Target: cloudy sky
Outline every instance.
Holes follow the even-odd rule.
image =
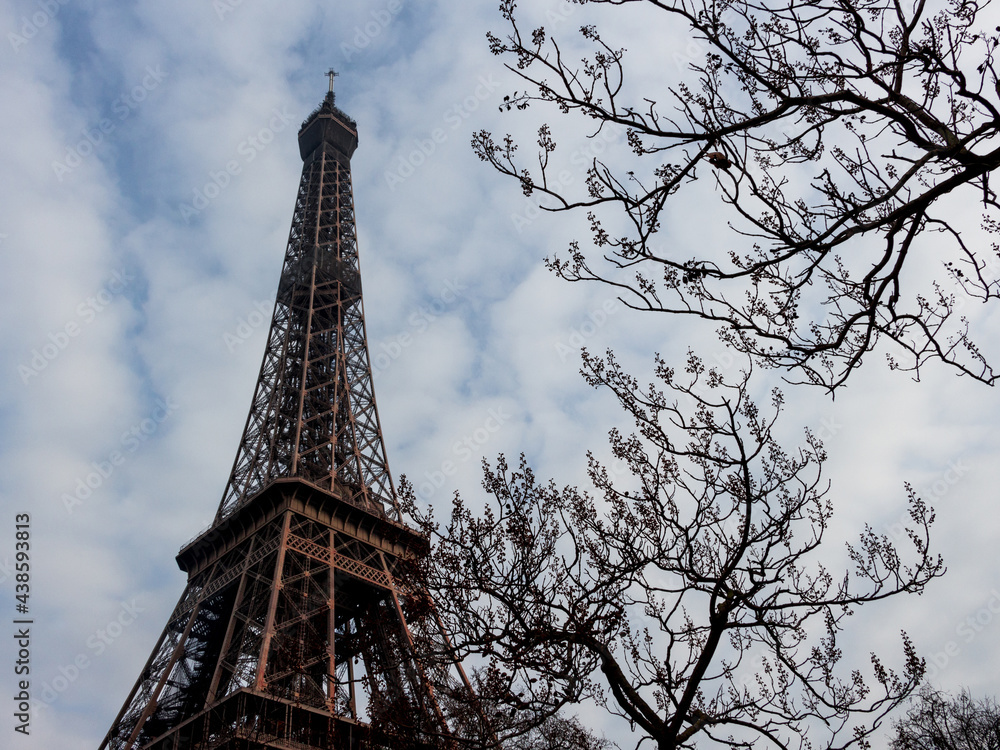
[[[498,110],[504,94],[517,87],[486,48],[485,31],[500,27],[495,0],[341,0],[335,3],[185,0],[166,3],[89,0],[3,0],[0,4],[0,259],[0,363],[0,621],[12,631],[15,514],[30,513],[32,541],[32,684],[38,713],[17,748],[96,748],[143,665],[185,583],[172,558],[217,509],[242,430],[261,356],[301,167],[295,133],[326,91],[325,70],[337,68],[338,104],[358,121],[360,145],[352,164],[368,323],[379,407],[392,471],[410,476],[423,499],[444,505],[455,489],[478,496],[481,456],[528,454],[540,474],[568,484],[582,481],[586,449],[605,450],[607,429],[623,420],[608,394],[590,391],[579,376],[579,347],[615,347],[639,375],[650,372],[652,351],[678,358],[691,345],[712,363],[728,359],[708,327],[628,313],[605,288],[565,284],[543,270],[542,258],[585,232],[577,219],[541,216],[517,188],[479,163],[468,145],[474,129],[525,130],[529,126]],[[997,392],[932,368],[920,384],[885,369],[880,353],[834,402],[815,392],[792,393],[784,426],[794,439],[807,425],[826,438],[839,521],[850,530],[865,523],[890,532],[903,513],[904,480],[939,509],[936,539],[950,572],[924,596],[886,605],[855,622],[859,654],[895,644],[906,627],[924,655],[937,660],[934,684],[1000,694],[1000,514],[995,513],[1000,475]],[[529,5],[557,33],[573,35],[585,16],[579,5],[541,0]],[[616,28],[636,50],[685,45],[685,38],[623,20]],[[673,232],[721,236],[708,210],[680,217]],[[12,637],[0,635],[0,695],[14,689]],[[624,144],[587,140],[571,127],[565,148],[589,157]],[[997,337],[997,320],[973,310],[983,340]],[[12,709],[4,705],[3,744],[11,747]],[[450,460],[459,471],[446,479],[439,469]],[[614,737],[622,728],[598,722]]]

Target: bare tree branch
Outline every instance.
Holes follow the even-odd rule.
[[[883,340],[891,366],[918,375],[926,361],[937,360],[990,385],[999,377],[973,339],[960,308],[968,301],[993,303],[1000,291],[998,242],[961,239],[977,229],[996,237],[999,206],[988,179],[1000,164],[1000,90],[995,59],[1000,32],[988,19],[988,0],[943,0],[903,4],[890,0],[749,1],[679,0],[578,0],[580,4],[622,6],[619,12],[659,13],[665,31],[688,31],[701,53],[688,66],[638,98],[628,83],[631,59],[590,24],[579,29],[588,52],[576,64],[542,27],[524,37],[513,0],[499,4],[507,32],[487,35],[490,47],[526,87],[505,97],[505,108],[516,112],[540,104],[625,134],[629,149],[591,162],[584,193],[574,193],[548,176],[556,166],[554,128],[543,124],[539,167],[524,167],[510,135],[498,142],[485,130],[474,135],[473,147],[480,158],[519,181],[525,194],[547,196],[548,211],[586,211],[592,238],[589,249],[575,240],[566,255],[549,258],[549,267],[566,280],[610,283],[634,309],[696,316],[721,323],[724,340],[767,367],[782,368],[790,380],[836,389]],[[707,169],[720,201],[715,211],[734,230],[731,248],[661,246],[657,238],[665,223],[678,220],[668,209],[671,199],[690,190]],[[930,261],[955,287],[949,290],[914,273]],[[954,208],[978,206],[983,218],[981,227],[963,225]],[[609,230],[625,220],[628,232]]]

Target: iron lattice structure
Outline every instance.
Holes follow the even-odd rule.
[[[139,678],[101,746],[101,750],[185,750],[189,748],[432,748],[453,746],[461,739],[482,736],[485,725],[460,665],[445,657],[448,643],[425,592],[406,590],[397,583],[398,567],[427,548],[425,539],[401,522],[378,419],[365,330],[349,162],[357,146],[357,125],[335,106],[332,91],[298,131],[304,165],[264,357],[247,422],[228,484],[212,526],[178,552],[177,563],[188,575],[187,585]]]
[[[233,470],[216,518],[217,523],[249,501],[269,482],[279,477],[296,476],[339,495],[354,505],[399,519],[376,408],[365,329],[349,160],[357,144],[356,125],[334,106],[330,97],[302,128],[300,143],[304,165],[270,331],[256,390]]]

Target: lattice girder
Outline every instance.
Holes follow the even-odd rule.
[[[116,724],[117,732],[108,736],[108,749],[142,748],[219,702],[245,690],[356,720],[371,719],[357,715],[359,701],[396,715],[418,717],[417,728],[429,737],[448,736],[445,718],[430,689],[426,671],[415,656],[409,624],[402,613],[386,552],[311,517],[286,509],[191,578],[191,589],[184,593],[130,704],[151,710],[126,712]],[[360,667],[367,679],[353,673]],[[368,689],[361,699],[362,683]]]
[[[399,519],[375,402],[364,320],[349,165],[342,155],[323,148],[304,167],[271,326],[257,386],[236,461],[217,516],[219,521],[277,476],[299,476],[319,486],[340,491],[348,501]]]
[[[212,527],[182,548],[176,559],[189,580],[145,666],[100,750],[202,750],[278,748],[360,750],[401,747],[378,733],[384,718],[405,719],[409,748],[451,748],[456,734],[482,734],[485,725],[461,713],[456,695],[472,706],[471,686],[455,661],[425,662],[419,647],[428,645],[445,654],[448,643],[431,607],[403,607],[420,593],[399,591],[393,576],[399,561],[426,549],[426,540],[401,522],[377,411],[365,326],[349,161],[357,144],[356,125],[333,105],[332,94],[301,128],[298,139],[304,163],[265,350],[241,441]]]

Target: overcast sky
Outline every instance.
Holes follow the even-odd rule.
[[[325,70],[337,68],[338,105],[358,121],[360,144],[352,163],[367,320],[379,408],[392,472],[412,478],[422,498],[444,506],[454,489],[478,497],[481,456],[528,454],[540,475],[565,483],[582,482],[587,448],[605,452],[607,429],[624,421],[608,394],[589,390],[578,374],[580,344],[599,351],[613,344],[642,380],[649,377],[654,350],[676,359],[691,345],[712,363],[728,357],[708,327],[627,312],[604,287],[566,284],[544,270],[541,259],[586,232],[579,218],[541,216],[513,184],[478,162],[469,145],[473,130],[531,130],[498,105],[515,85],[487,49],[485,31],[500,26],[495,0],[342,0],[338,2],[3,0],[0,4],[0,258],[0,373],[0,622],[12,629],[14,514],[30,512],[32,540],[32,683],[37,706],[31,736],[12,743],[11,701],[3,703],[3,746],[91,750],[99,744],[140,671],[185,584],[173,557],[214,515],[232,464],[260,363],[300,171],[296,129],[326,92]],[[1000,694],[1000,593],[997,392],[931,367],[920,384],[887,370],[879,352],[835,402],[814,391],[790,393],[784,428],[793,440],[808,426],[827,439],[839,524],[888,530],[904,514],[904,480],[940,510],[935,539],[950,571],[922,597],[886,604],[854,622],[860,664],[873,647],[895,652],[899,629],[907,628],[922,654],[939,660],[932,681],[943,688]],[[681,48],[684,38],[624,20],[615,28],[634,50]],[[575,35],[587,9],[555,0],[530,3],[555,33]],[[673,232],[723,237],[707,206],[677,216]],[[571,128],[564,147],[586,157],[626,145],[587,139]],[[0,632],[0,696],[14,687],[12,639]],[[971,311],[983,339],[997,338],[997,319]],[[458,473],[443,478],[442,464],[451,461]],[[622,727],[597,721],[613,737]]]

